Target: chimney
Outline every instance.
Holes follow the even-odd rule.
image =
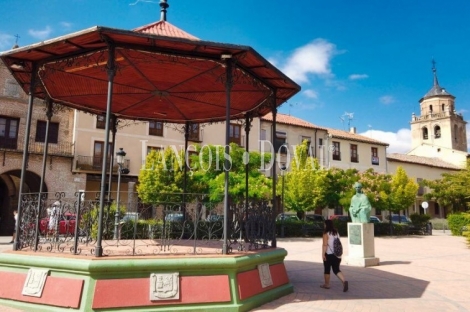
[[[350,133],[355,134],[356,134],[356,127],[350,127]]]

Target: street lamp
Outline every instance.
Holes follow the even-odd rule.
[[[130,171],[126,168],[122,168],[123,165],[125,160],[126,152],[122,149],[124,148],[119,148],[119,150],[116,154],[116,161],[118,165],[118,177],[117,192],[117,196],[116,200],[117,200],[115,216],[115,218],[114,239],[118,239],[119,237],[118,233],[119,231],[119,227],[120,205],[120,195],[121,175],[122,173],[126,174]]]
[[[281,205],[282,209],[281,228],[281,237],[284,237],[284,216],[285,218],[284,211],[284,199],[285,181],[285,177],[286,169],[285,165],[282,165],[281,169],[282,183]]]

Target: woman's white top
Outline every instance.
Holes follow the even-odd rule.
[[[328,236],[328,244],[326,252],[328,254],[334,254],[334,240],[337,236],[338,238],[340,237],[339,234],[335,235],[333,235],[328,232],[327,234]]]

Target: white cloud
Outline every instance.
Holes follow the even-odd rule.
[[[14,41],[14,36],[8,34],[2,33],[0,33],[0,51],[7,50],[11,49],[13,45]]]
[[[387,153],[398,153],[405,154],[411,150],[411,130],[403,128],[399,130],[395,133],[393,132],[389,132],[378,130],[369,130],[361,134],[361,135],[383,142],[390,144],[387,149]]]
[[[46,28],[42,30],[38,30],[30,29],[28,31],[29,35],[30,35],[35,38],[41,40],[47,39],[50,35],[52,33],[52,29],[50,26],[46,26]]]
[[[71,29],[73,24],[69,22],[61,22],[59,23],[60,25],[63,29],[64,30],[69,30]]]
[[[311,89],[308,89],[303,92],[303,94],[307,97],[313,99],[317,99],[318,97],[318,93],[315,91]]]
[[[380,96],[379,101],[383,104],[388,105],[394,102],[395,102],[395,101],[394,97],[389,95],[386,95],[381,97]]]
[[[352,74],[348,77],[350,81],[351,80],[356,80],[365,79],[369,77],[367,74]]]
[[[335,45],[323,39],[316,39],[308,44],[298,48],[288,57],[286,62],[282,68],[282,71],[290,78],[299,83],[308,82],[308,75],[331,75],[330,62],[333,56],[338,53]]]

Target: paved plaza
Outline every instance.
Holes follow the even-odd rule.
[[[321,238],[311,238],[279,239],[278,246],[287,249],[286,266],[290,280],[294,286],[294,293],[278,299],[252,311],[293,311],[297,312],[324,311],[444,311],[470,311],[470,251],[463,237],[452,237],[448,231],[433,231],[433,236],[375,237],[375,255],[380,258],[380,266],[365,268],[343,265],[342,269],[349,283],[349,291],[343,294],[341,283],[336,277],[332,276],[331,289],[327,290],[319,287],[323,282],[323,266],[321,260]],[[0,237],[0,251],[11,249],[10,237]],[[0,306],[0,311],[17,312],[21,310]],[[343,237],[344,255],[348,255],[347,240]]]

